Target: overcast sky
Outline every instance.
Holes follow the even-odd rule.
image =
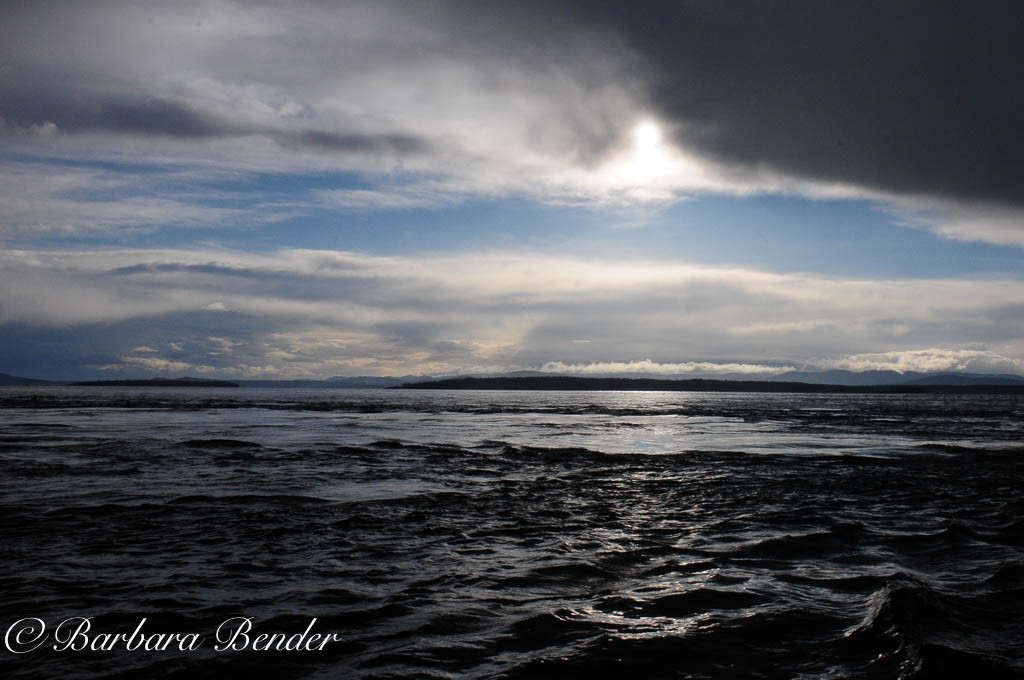
[[[1024,371],[1024,133],[1024,4],[1013,2],[326,2],[38,2],[5,5],[0,30],[0,372],[48,378],[178,376],[278,378],[457,373],[530,369],[580,373],[646,372],[665,375],[770,374],[790,369]]]

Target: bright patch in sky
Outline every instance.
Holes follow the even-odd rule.
[[[656,154],[661,143],[661,134],[657,125],[652,122],[646,122],[638,125],[634,130],[634,143],[637,155]]]
[[[712,187],[718,181],[713,168],[686,154],[666,140],[657,122],[646,120],[635,125],[628,136],[629,142],[617,151],[590,177],[585,179],[597,200],[620,207],[667,204],[680,200],[690,193]]]
[[[680,171],[678,164],[673,162],[669,149],[664,146],[659,128],[653,122],[646,122],[637,126],[633,132],[633,146],[620,171],[627,183],[641,186],[664,179],[671,173]]]

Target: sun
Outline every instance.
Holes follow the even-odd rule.
[[[594,177],[607,192],[626,202],[662,202],[675,200],[683,187],[696,186],[706,184],[704,170],[694,158],[677,146],[673,137],[659,121],[649,117],[633,121],[631,126],[625,129],[621,145],[596,172]]]
[[[661,132],[657,124],[650,122],[644,122],[637,125],[634,129],[633,133],[635,150],[639,153],[651,153],[656,151],[661,144]]]
[[[667,174],[671,169],[670,153],[663,143],[661,129],[654,121],[644,121],[636,125],[633,129],[633,145],[629,152],[623,167],[624,177],[628,182],[636,184],[645,184],[657,180]]]

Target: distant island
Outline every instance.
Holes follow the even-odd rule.
[[[240,387],[238,383],[223,380],[189,379],[155,379],[116,380],[80,381],[71,383],[72,386],[115,386],[140,387]]]
[[[391,388],[416,389],[547,390],[603,390],[768,392],[843,393],[923,393],[1024,394],[1024,376],[1013,374],[983,374],[959,372],[863,371],[830,370],[814,372],[789,371],[775,376],[753,377],[741,374],[718,374],[711,376],[624,374],[583,376],[547,373],[536,371],[515,371],[503,374],[368,376],[337,376],[324,379],[251,379],[217,380],[184,375],[176,378],[131,378],[91,380],[45,380],[0,373],[0,387],[114,386],[280,388],[321,389],[378,389]]]
[[[933,393],[966,393],[1024,394],[1024,384],[998,384],[994,385],[962,384],[876,385],[861,386],[818,384],[798,382],[700,379],[595,378],[563,376],[546,377],[495,377],[479,378],[469,377],[410,383],[397,386],[402,389],[503,390],[610,391],[697,391],[730,392],[827,393],[894,393],[898,394]]]
[[[56,381],[28,378],[12,375],[4,373],[0,373],[0,386],[46,386],[67,385],[68,381]]]

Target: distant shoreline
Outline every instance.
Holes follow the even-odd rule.
[[[231,387],[236,388],[241,387],[238,383],[220,380],[161,379],[141,379],[139,380],[115,380],[81,381],[69,383],[73,386],[115,386],[138,387]]]
[[[1024,385],[895,385],[853,386],[773,381],[745,381],[698,379],[668,380],[662,379],[624,378],[550,377],[510,377],[476,378],[471,377],[402,384],[391,389],[514,390],[600,391],[678,391],[733,392],[810,393],[948,394],[1024,394]]]
[[[840,383],[786,376],[778,380],[752,380],[740,378],[695,378],[591,377],[555,375],[465,376],[424,379],[418,376],[388,377],[337,377],[324,380],[306,379],[278,380],[224,380],[193,377],[64,381],[32,379],[0,373],[0,387],[58,387],[63,386],[90,387],[267,388],[338,389],[510,390],[605,391],[685,391],[763,393],[942,394],[989,394],[1024,395],[1024,377],[1005,375],[962,375],[956,374],[914,375],[910,382]]]

